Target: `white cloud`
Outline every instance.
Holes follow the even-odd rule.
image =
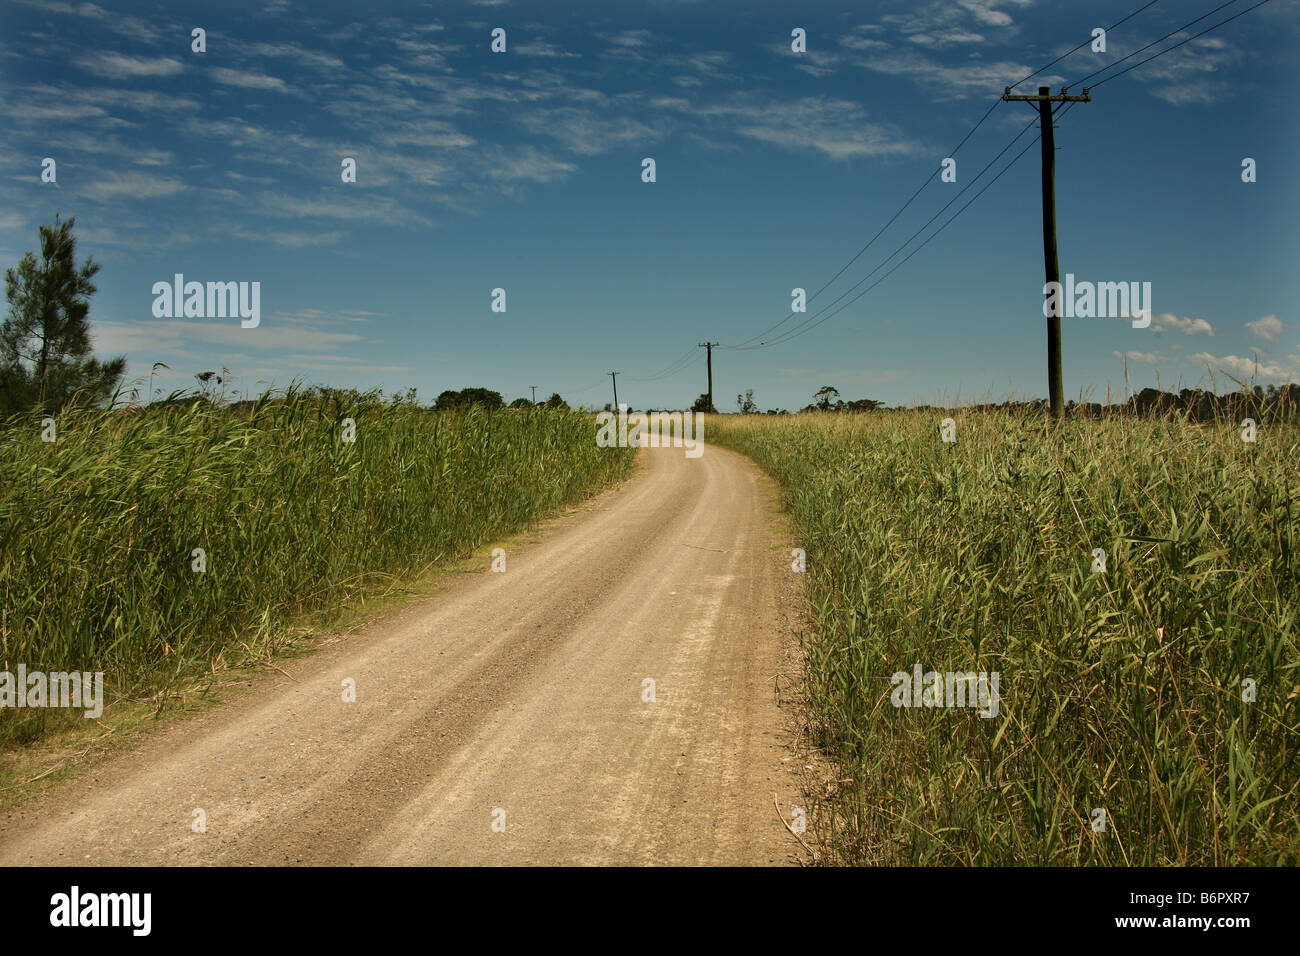
[[[1189,335],[1205,335],[1213,337],[1214,333],[1213,328],[1208,321],[1200,318],[1179,317],[1171,313],[1159,313],[1152,317],[1151,330],[1156,331],[1174,330]]]
[[[540,150],[530,147],[512,155],[502,155],[488,166],[488,175],[495,180],[510,182],[524,181],[549,182],[576,171],[577,167],[571,163],[545,155]]]
[[[918,33],[909,37],[910,42],[929,48],[938,49],[959,44],[984,43],[986,38],[981,34],[959,30],[940,30],[932,33]]]
[[[648,29],[627,29],[614,34],[604,33],[598,33],[597,36],[615,46],[626,49],[631,48],[641,48],[649,45],[655,37]]]
[[[180,60],[166,57],[133,57],[111,52],[101,54],[96,57],[86,57],[78,61],[78,65],[91,72],[114,79],[125,79],[149,76],[171,76],[183,71],[184,65]]]
[[[293,60],[303,65],[324,71],[332,71],[345,68],[343,61],[334,55],[306,48],[296,43],[282,42],[261,42],[247,45],[241,49],[251,56],[263,58],[281,58]]]
[[[300,165],[300,157],[289,155],[288,146],[315,153],[325,150],[327,144],[298,133],[258,126],[237,117],[228,119],[188,117],[178,128],[184,135],[217,139],[230,147],[240,150],[242,157],[259,164],[274,162],[295,166]]]
[[[1154,365],[1158,363],[1158,358],[1156,354],[1151,352],[1143,352],[1134,350],[1122,351],[1115,350],[1113,354],[1116,358],[1126,359],[1133,362],[1139,362]]]
[[[145,199],[172,196],[189,188],[186,184],[174,178],[139,172],[113,173],[106,173],[106,178],[87,184],[83,190],[86,195],[101,201],[124,198],[129,199]]]
[[[1245,327],[1256,337],[1276,342],[1284,327],[1283,323],[1274,315],[1266,315],[1256,320],[1245,323]]]
[[[154,150],[136,143],[128,143],[115,136],[103,133],[75,132],[63,136],[60,144],[61,148],[74,152],[78,151],[95,154],[106,154],[113,157],[121,163],[133,163],[138,165],[153,166],[168,165],[174,161],[174,154],[167,151]]]
[[[956,0],[935,0],[924,5],[918,5],[901,14],[887,14],[881,18],[883,23],[896,28],[906,36],[960,34],[979,27],[1008,28],[1014,25],[1013,17],[996,7],[1033,5],[1034,0]]]
[[[581,54],[564,50],[545,40],[537,40],[530,42],[520,43],[514,47],[514,52],[520,55],[547,58],[580,58]]]
[[[1228,84],[1201,79],[1187,81],[1176,85],[1154,88],[1150,91],[1157,98],[1174,106],[1197,105],[1213,105],[1229,88]]]
[[[931,57],[912,51],[901,50],[858,59],[857,65],[870,71],[907,77],[917,84],[937,94],[945,94],[958,100],[972,95],[986,97],[994,95],[1007,85],[1021,78],[1032,69],[1019,62],[1010,61],[988,62],[977,61],[960,66],[947,66]],[[1048,75],[1039,78],[1044,83],[1055,81],[1055,77]]]
[[[1208,366],[1215,371],[1225,372],[1236,378],[1248,381],[1259,380],[1280,379],[1293,376],[1296,370],[1294,365],[1289,369],[1278,363],[1270,363],[1266,361],[1260,361],[1258,356],[1247,358],[1234,355],[1216,356],[1203,352],[1188,356],[1188,361],[1201,365]]]
[[[389,196],[339,195],[336,190],[333,199],[328,193],[317,197],[296,196],[281,192],[265,191],[252,198],[251,207],[253,211],[263,215],[303,218],[333,219],[384,224],[407,222],[430,225],[430,221]]]
[[[608,108],[591,110],[574,107],[562,107],[554,109],[540,109],[527,112],[520,121],[533,134],[553,136],[578,155],[595,155],[625,144],[638,143],[650,144],[661,137],[657,131],[637,120],[624,116],[610,115]]]
[[[17,104],[0,103],[0,110],[9,114],[11,118],[25,124],[37,124],[75,120],[94,120],[110,126],[124,126],[130,124],[112,117],[102,108],[90,104],[73,102],[34,102],[29,100],[18,109]]]
[[[1197,39],[1171,51],[1129,75],[1149,85],[1151,94],[1172,105],[1208,105],[1231,94],[1232,81],[1220,78],[1241,58],[1241,53],[1224,38],[1215,36]],[[1175,34],[1174,40],[1184,40],[1183,34]]]
[[[238,319],[214,319],[203,321],[157,319],[133,321],[98,321],[94,322],[96,350],[108,354],[136,354],[151,359],[157,354],[192,355],[195,348],[201,353],[207,352],[203,344],[233,346],[245,349],[283,349],[309,353],[320,352],[336,352],[344,346],[364,341],[361,334],[321,330],[308,324],[286,322],[278,326],[273,318],[265,316],[256,328],[243,329]],[[152,297],[142,296],[140,311],[145,313],[151,308]],[[267,297],[263,286],[263,304]]]
[[[144,20],[115,11],[109,11],[93,3],[85,2],[76,4],[61,2],[57,0],[24,0],[28,5],[37,7],[44,13],[56,13],[79,16],[97,21],[111,31],[147,43],[157,42],[161,37],[161,31],[155,26]]]
[[[330,232],[310,231],[272,230],[261,229],[255,230],[237,227],[230,231],[234,237],[252,241],[267,242],[280,247],[299,248],[334,244],[340,241],[344,234],[338,231]]]
[[[39,125],[58,120],[87,120],[86,127],[123,127],[137,125],[108,112],[135,111],[151,114],[151,120],[167,119],[156,114],[199,110],[198,100],[149,91],[85,86],[75,87],[44,84],[32,84],[15,89],[15,94],[7,100],[0,100],[0,112],[7,112],[16,125]]]
[[[387,314],[361,310],[340,309],[335,312],[318,308],[305,308],[292,312],[275,311],[271,315],[277,322],[296,323],[335,324],[341,322],[368,323],[372,318],[381,317]]]
[[[72,95],[93,103],[110,106],[116,109],[129,109],[147,113],[197,111],[201,105],[199,101],[193,98],[145,90],[133,90],[104,87],[92,89],[80,88],[74,90],[56,90],[56,95],[63,96]]]
[[[222,67],[215,67],[210,70],[210,74],[217,82],[243,88],[270,90],[278,92],[289,92],[290,88],[281,79],[265,74]]]
[[[683,100],[667,100],[671,105],[684,104],[684,111],[704,122],[728,121],[739,135],[793,150],[812,149],[835,159],[868,156],[911,154],[919,150],[918,146],[881,125],[870,123],[858,103],[824,97],[809,97],[783,102],[761,101],[750,94],[707,106],[692,107]]]

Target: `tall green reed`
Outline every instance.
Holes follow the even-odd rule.
[[[806,662],[817,739],[841,770],[818,817],[824,834],[846,862],[908,864],[1255,864],[1300,862],[1300,687],[1297,616],[1300,612],[1300,428],[1264,421],[1252,445],[1233,421],[1200,426],[1178,417],[1078,419],[1053,429],[1041,416],[1005,411],[956,413],[957,441],[941,441],[939,413],[896,411],[865,414],[711,418],[711,439],[750,455],[780,481],[808,560]],[[973,710],[894,707],[889,676],[919,663],[927,670],[1000,672],[1002,701],[997,718],[983,719]],[[1105,550],[1105,572],[1094,572],[1094,549]]]

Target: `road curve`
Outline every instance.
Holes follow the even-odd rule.
[[[185,718],[150,735],[140,746],[87,768],[63,785],[6,813],[0,824],[0,865],[247,864],[380,865],[772,865],[796,862],[802,851],[777,814],[801,803],[790,745],[791,716],[777,698],[776,676],[793,672],[791,628],[794,587],[788,554],[772,537],[770,490],[753,464],[711,445],[695,460],[679,449],[643,449],[635,477],[552,523],[537,540],[508,555],[506,572],[459,574],[438,590],[309,657],[287,662],[246,694],[199,717]],[[195,809],[205,813],[206,833],[192,832]],[[347,678],[355,680],[356,702],[342,701]]]

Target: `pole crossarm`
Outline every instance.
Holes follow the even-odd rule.
[[[1065,93],[1066,88],[1062,88],[1062,93],[1054,95],[1041,93],[1036,95],[1022,94],[1011,94],[1011,87],[1006,87],[1001,99],[1008,102],[1013,101],[1038,102],[1044,101],[1057,102],[1092,102],[1089,93],[1089,87],[1085,87],[1082,95]]]

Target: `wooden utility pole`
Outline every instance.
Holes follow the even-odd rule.
[[[1042,173],[1043,240],[1046,283],[1059,283],[1059,266],[1056,237],[1055,200],[1054,184],[1055,176],[1055,150],[1052,120],[1052,103],[1069,101],[1090,102],[1087,86],[1082,95],[1067,95],[1064,87],[1060,94],[1053,96],[1048,86],[1039,86],[1037,95],[1011,95],[1011,87],[1006,87],[1002,99],[1006,101],[1036,102],[1040,117]],[[1064,417],[1064,397],[1062,366],[1060,307],[1055,315],[1047,316],[1048,350],[1048,383],[1051,414],[1056,420]],[[1059,294],[1055,300],[1060,303]]]
[[[614,401],[613,410],[615,414],[618,414],[619,410],[617,395],[616,375],[620,373],[616,371],[612,371],[607,374],[610,374],[613,381],[613,387]]]
[[[714,411],[711,363],[711,351],[713,347],[717,347],[720,343],[705,342],[707,343],[700,343],[699,347],[705,347],[707,351],[706,356],[708,389],[707,391],[709,412]]]
[[[536,385],[531,385],[529,386],[532,391],[532,401],[535,406],[536,403]]]

